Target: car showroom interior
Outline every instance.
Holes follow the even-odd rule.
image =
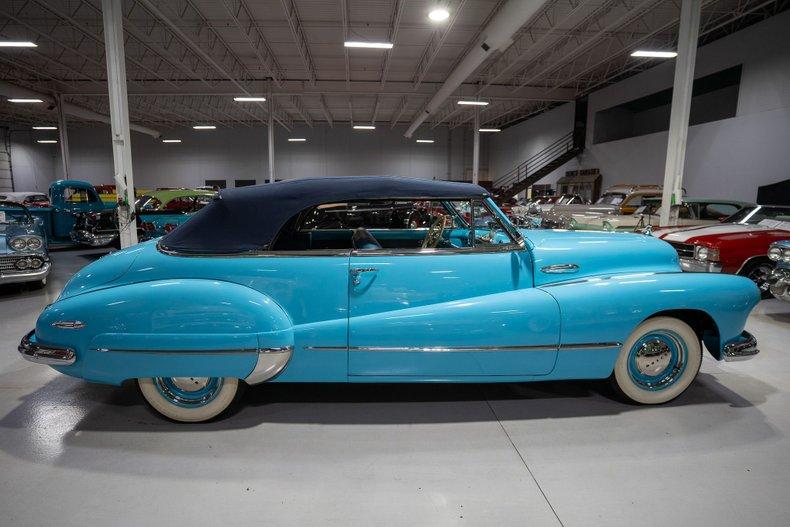
[[[386,526],[515,525],[545,526],[790,525],[790,0],[8,0],[0,3],[0,526],[189,524]]]

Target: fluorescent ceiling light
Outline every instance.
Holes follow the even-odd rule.
[[[306,142],[306,138],[288,138],[288,142]]]
[[[57,140],[37,140],[37,143],[44,144],[56,144],[57,142]]]
[[[353,129],[360,130],[375,130],[376,128],[375,126],[371,125],[355,125],[354,124]]]
[[[501,132],[501,129],[497,128],[481,128],[477,131],[482,132],[489,132],[493,133],[497,132]]]
[[[630,55],[633,57],[640,57],[663,58],[673,58],[677,56],[677,52],[671,51],[659,51],[641,50],[637,50]]]
[[[0,47],[15,47],[30,48],[37,47],[37,44],[29,41],[0,41]]]
[[[196,130],[211,130],[216,129],[216,125],[196,125],[192,127],[192,128]]]
[[[165,143],[180,143],[183,141],[180,139],[163,139],[162,142]]]
[[[41,103],[45,102],[41,99],[35,98],[10,98],[6,101],[13,103]]]
[[[394,44],[386,42],[375,42],[353,41],[345,41],[344,46],[348,48],[362,48],[385,49],[392,49]]]
[[[417,139],[416,142],[419,143],[426,143],[430,144],[435,142],[434,141],[433,139]]]
[[[55,126],[33,126],[32,129],[35,130],[57,130],[57,127]]]
[[[267,98],[263,97],[234,97],[234,101],[241,102],[265,102]]]
[[[430,20],[436,22],[440,22],[446,20],[450,15],[446,9],[442,8],[437,8],[430,11],[428,16]]]
[[[490,103],[486,101],[468,100],[459,100],[456,104],[463,105],[482,106],[486,106]]]

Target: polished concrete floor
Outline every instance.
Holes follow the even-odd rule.
[[[746,326],[757,336],[763,353],[748,363],[720,364],[706,357],[698,381],[678,400],[664,407],[635,407],[615,401],[600,383],[538,383],[530,385],[295,385],[266,385],[250,389],[237,413],[207,425],[178,425],[161,420],[146,407],[132,384],[120,388],[87,384],[17,358],[16,344],[74,271],[96,257],[97,252],[54,252],[55,269],[48,286],[40,292],[14,286],[0,288],[0,525],[151,525],[157,522],[215,526],[221,519],[235,524],[306,525],[627,525],[790,525],[790,305],[773,300],[760,303]]]

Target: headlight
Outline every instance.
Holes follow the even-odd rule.
[[[26,244],[28,249],[35,250],[41,249],[43,245],[43,240],[37,236],[33,236],[28,238]]]
[[[784,249],[783,256],[783,261],[786,263],[790,263],[790,249]]]
[[[10,240],[9,246],[14,250],[23,250],[27,248],[27,242],[25,238],[21,237],[17,237]]]
[[[19,270],[23,270],[29,268],[29,261],[24,258],[19,260],[15,263],[15,265]]]
[[[719,261],[719,250],[715,248],[711,248],[700,246],[695,247],[695,258],[702,261]]]
[[[778,261],[782,259],[783,253],[782,249],[777,246],[773,246],[769,248],[768,255],[769,259],[776,261]]]

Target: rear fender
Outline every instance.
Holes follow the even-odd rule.
[[[293,349],[294,337],[291,321],[283,309],[267,296],[243,285],[215,280],[191,279],[174,279],[137,283],[97,290],[62,300],[48,307],[39,318],[36,328],[36,337],[39,342],[73,348],[78,357],[73,365],[57,368],[64,373],[93,381],[117,384],[126,379],[155,376],[229,376],[244,379],[255,369],[261,351]],[[80,329],[53,327],[53,323],[79,321],[85,326]]]

